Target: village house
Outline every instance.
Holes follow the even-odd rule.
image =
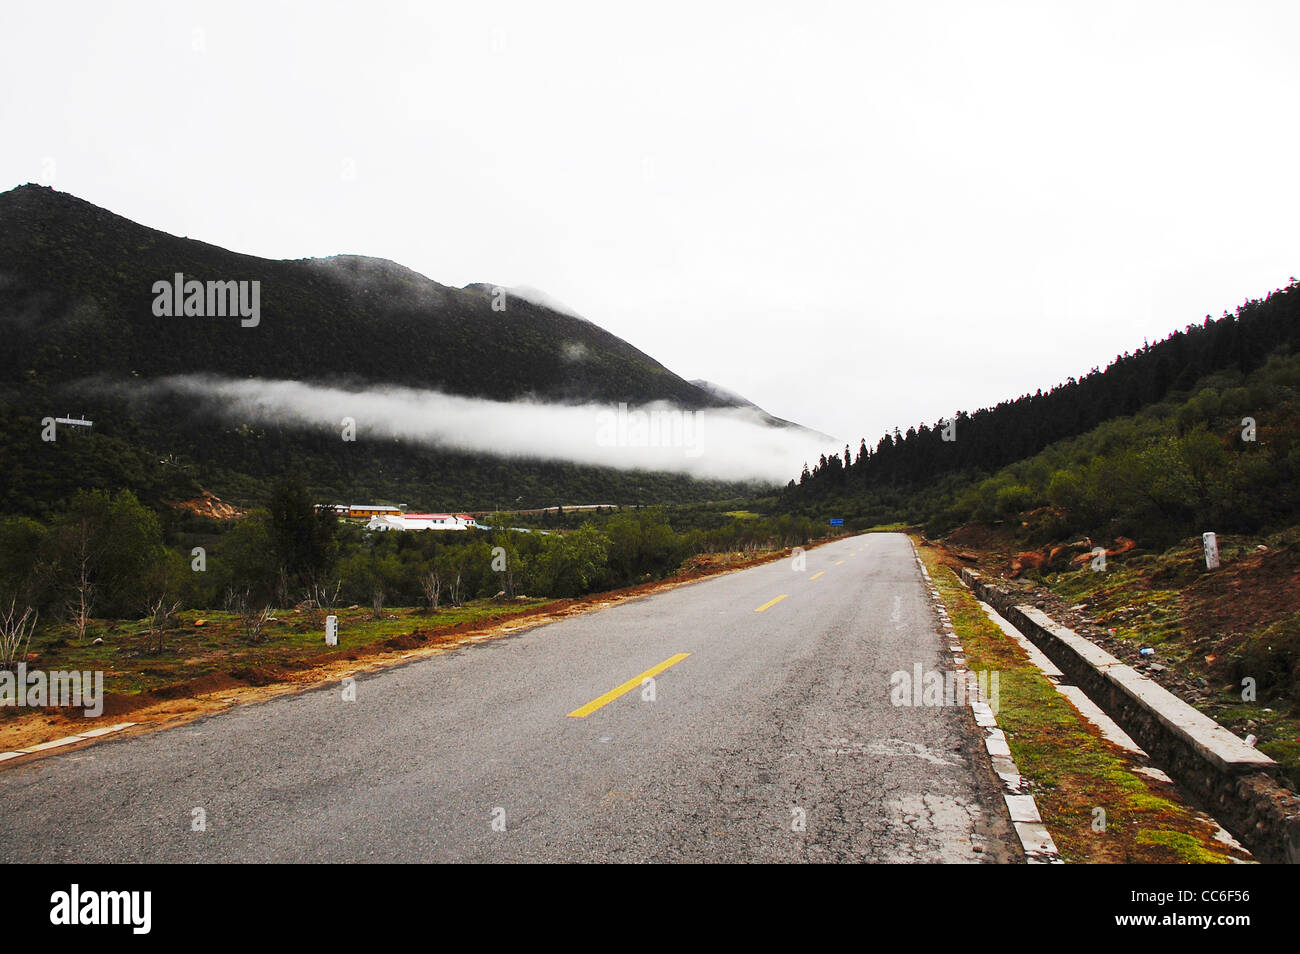
[[[440,514],[383,513],[373,516],[366,526],[368,530],[386,531],[391,530],[468,530],[477,526],[473,517],[465,514]]]

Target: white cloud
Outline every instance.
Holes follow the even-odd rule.
[[[665,471],[726,480],[760,480],[783,484],[797,475],[804,462],[843,448],[824,444],[803,429],[766,426],[757,412],[745,408],[685,411],[663,402],[639,405],[596,404],[565,405],[526,401],[502,402],[401,387],[353,390],[325,387],[289,380],[241,380],[189,374],[133,384],[128,391],[119,385],[99,385],[143,401],[160,392],[191,396],[229,420],[274,423],[342,433],[344,418],[355,419],[357,438],[395,438],[437,448],[506,457],[557,460],[627,470]]]

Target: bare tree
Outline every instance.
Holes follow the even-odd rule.
[[[89,521],[83,517],[76,525],[72,548],[72,554],[76,567],[76,575],[73,580],[69,597],[64,603],[78,641],[84,640],[94,606],[96,589],[92,575],[92,564],[94,557],[92,550],[92,536]]]
[[[514,568],[517,557],[517,553],[511,544],[509,535],[503,532],[496,538],[497,546],[494,550],[493,569],[497,568],[495,551],[500,549],[501,567],[497,572],[501,575],[502,594],[507,598],[513,598],[515,594]]]
[[[0,610],[0,669],[9,670],[13,669],[18,661],[25,659],[31,636],[35,628],[38,613],[30,606],[25,606],[22,614],[17,614],[17,600],[12,600],[7,610]]]
[[[379,620],[383,618],[383,612],[386,596],[386,590],[383,582],[377,577],[372,581],[371,595],[372,619]]]
[[[438,610],[442,587],[441,576],[436,566],[432,565],[421,575],[420,582],[431,613]]]
[[[290,576],[287,567],[281,565],[278,570],[275,585],[274,598],[276,605],[282,606],[286,606],[290,605]]]
[[[317,584],[313,585],[314,597],[321,608],[326,611],[333,609],[337,604],[342,585],[342,580],[336,580],[333,589],[329,588],[328,584]]]
[[[241,621],[241,625],[245,638],[252,642],[260,642],[263,637],[263,632],[266,624],[272,615],[273,611],[271,606],[267,605],[258,608],[252,598],[250,590],[246,589],[236,596],[235,606]]]
[[[160,653],[164,650],[165,631],[169,628],[182,604],[181,600],[175,598],[178,582],[175,576],[173,567],[167,560],[161,559],[138,581],[138,604],[144,612],[146,629],[145,640],[145,653]]]
[[[461,592],[462,574],[458,568],[453,582],[450,587],[449,596],[453,606],[461,606]]]
[[[341,581],[337,581],[332,591],[326,583],[312,581],[304,600],[299,606],[307,615],[308,622],[314,629],[323,625],[325,615],[336,605],[341,586]]]
[[[314,629],[320,627],[323,622],[323,615],[319,603],[308,595],[299,603],[295,609],[305,614],[308,626]]]
[[[165,594],[160,594],[147,604],[147,622],[146,651],[157,654],[163,651],[166,631],[170,626],[181,606],[181,601],[169,601]]]

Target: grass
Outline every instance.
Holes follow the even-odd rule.
[[[140,621],[94,620],[84,641],[77,641],[67,624],[47,628],[33,637],[29,667],[47,670],[103,670],[107,692],[132,694],[216,674],[228,674],[236,670],[281,670],[309,665],[313,659],[370,648],[379,643],[420,630],[434,633],[462,625],[525,613],[549,601],[532,599],[506,605],[483,599],[431,613],[423,609],[388,608],[380,619],[373,619],[369,609],[339,609],[339,646],[326,647],[322,627],[312,627],[305,616],[291,609],[276,611],[276,619],[267,624],[260,642],[250,642],[243,634],[238,615],[217,611],[187,611],[180,614],[165,635],[162,652],[147,652],[147,627]],[[102,645],[93,645],[94,638],[102,638]]]
[[[931,547],[917,547],[945,604],[972,671],[993,670],[1000,674],[997,718],[1021,772],[1029,781],[1043,819],[1066,862],[1101,863],[1229,863],[1233,853],[1213,837],[1213,827],[1181,802],[1172,787],[1134,773],[1136,766],[1123,750],[1104,740],[1028,659],[1021,648],[988,618],[975,598]],[[1100,820],[1104,811],[1104,830],[1093,830]]]
[[[1137,836],[1137,842],[1140,846],[1156,848],[1174,854],[1179,862],[1193,864],[1217,863],[1220,859],[1216,855],[1209,851],[1195,838],[1185,833],[1176,831],[1161,831],[1141,830]]]

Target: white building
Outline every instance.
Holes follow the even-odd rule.
[[[367,524],[367,529],[380,531],[397,530],[468,530],[477,526],[473,517],[463,514],[425,514],[397,513],[376,514]]]

